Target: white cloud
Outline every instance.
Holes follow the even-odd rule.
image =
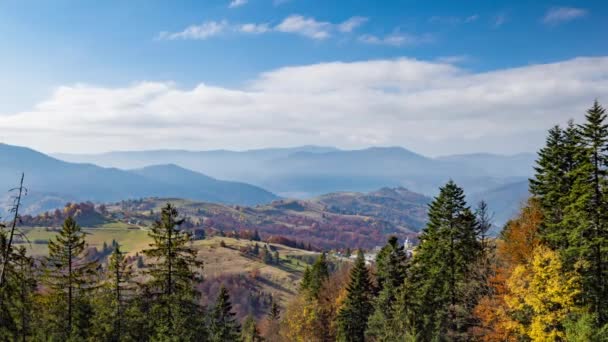
[[[478,20],[480,16],[478,14],[475,14],[464,17],[454,16],[432,16],[429,20],[430,23],[441,24],[445,24],[454,25],[464,23],[470,23],[474,22]]]
[[[444,56],[436,58],[435,60],[440,63],[453,64],[460,64],[468,62],[471,60],[470,56],[466,55],[454,55],[452,56]]]
[[[45,151],[91,152],[119,149],[187,148],[191,149],[230,148],[237,149],[305,144],[333,145],[346,148],[356,148],[371,145],[402,145],[423,153],[442,154],[476,151],[513,152],[536,149],[544,139],[546,129],[575,115],[580,119],[595,97],[605,102],[608,85],[608,57],[573,59],[557,63],[533,65],[475,74],[452,64],[408,59],[336,62],[281,68],[260,74],[245,87],[231,88],[202,84],[184,90],[172,82],[142,82],[118,88],[82,84],[58,87],[49,98],[27,111],[0,116],[0,125],[5,142],[30,146]]]
[[[579,8],[565,7],[556,7],[548,10],[543,19],[543,23],[553,25],[574,20],[583,17],[587,15],[587,10]]]
[[[199,25],[192,25],[180,32],[171,33],[169,32],[161,32],[158,37],[159,39],[168,40],[204,40],[222,33],[230,27],[227,21],[223,20],[224,21],[211,21],[205,22]]]
[[[424,35],[418,36],[410,34],[402,33],[394,33],[383,37],[380,37],[373,35],[366,34],[359,37],[359,41],[368,44],[393,46],[397,47],[414,45],[424,43],[428,43],[432,41],[432,37],[429,35]]]
[[[248,3],[248,0],[232,0],[229,4],[229,8],[236,8],[244,5]]]
[[[283,20],[283,21],[274,28],[278,31],[288,33],[295,33],[313,39],[325,39],[329,37],[332,28],[332,24],[328,22],[317,21],[313,18],[309,18],[299,15],[291,15]]]
[[[192,25],[179,32],[162,32],[158,35],[158,39],[165,40],[204,40],[219,35],[228,31],[244,33],[257,34],[268,33],[274,31],[286,33],[297,34],[309,38],[317,40],[322,40],[330,37],[335,32],[347,33],[351,32],[368,20],[367,18],[356,16],[350,18],[339,24],[334,24],[329,22],[319,21],[313,18],[309,18],[299,15],[292,15],[287,17],[273,28],[267,23],[256,23],[232,24],[225,20],[219,21],[209,21],[199,25]]]
[[[238,27],[238,31],[245,33],[260,34],[268,32],[272,30],[270,26],[266,23],[259,24],[253,23],[246,23],[248,24],[243,24],[239,26]]]
[[[355,29],[359,27],[369,20],[367,19],[369,18],[358,16],[354,16],[345,21],[338,25],[338,29],[340,32],[344,32],[346,33],[351,32]]]

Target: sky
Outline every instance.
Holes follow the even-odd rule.
[[[536,151],[543,143],[546,130],[571,118],[579,121],[595,99],[608,104],[608,1],[511,1],[277,0],[133,1],[1,0],[0,9],[0,142],[31,147],[44,152],[95,153],[116,150],[174,149],[247,149],[304,145],[322,145],[353,149],[375,146],[401,146],[430,156],[480,152],[508,154]]]

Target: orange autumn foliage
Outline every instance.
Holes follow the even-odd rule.
[[[518,217],[507,223],[500,239],[496,241],[496,250],[493,274],[488,280],[491,290],[491,294],[482,298],[474,310],[474,314],[480,322],[479,326],[474,329],[473,333],[482,341],[516,341],[516,323],[509,317],[509,310],[505,301],[505,296],[507,292],[507,282],[516,267],[526,263],[532,258],[534,251],[540,244],[538,229],[542,223],[543,217],[538,201],[531,199],[522,208]]]

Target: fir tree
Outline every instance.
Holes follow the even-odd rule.
[[[48,243],[49,254],[46,260],[47,270],[45,280],[52,293],[52,308],[49,316],[51,325],[49,334],[55,338],[67,340],[84,338],[88,330],[88,321],[91,315],[87,294],[92,288],[94,284],[93,276],[97,273],[98,265],[96,261],[89,261],[85,255],[86,245],[85,236],[80,227],[72,217],[68,217],[63,224],[62,229],[56,237]]]
[[[99,292],[96,314],[94,321],[95,338],[103,340],[116,341],[121,341],[126,340],[128,335],[129,318],[126,313],[130,298],[133,294],[132,271],[118,245],[114,241],[115,248],[109,259],[105,282]]]
[[[197,251],[190,246],[191,235],[179,228],[184,219],[178,219],[179,213],[172,205],[168,204],[162,208],[160,220],[155,222],[149,234],[153,241],[149,249],[142,251],[146,256],[156,261],[146,273],[150,276],[150,282],[146,285],[153,291],[154,299],[151,314],[156,321],[153,327],[157,339],[165,339],[171,336],[182,336],[186,339],[202,334],[199,318],[199,309],[196,303],[198,292],[193,288],[201,279],[199,271],[203,263],[197,259]]]
[[[254,232],[254,234],[252,238],[252,240],[257,242],[261,241],[261,239],[258,231],[257,228]]]
[[[363,252],[359,250],[356,260],[350,275],[350,281],[347,287],[347,291],[346,298],[338,313],[337,321],[338,327],[338,341],[359,342],[365,341],[365,332],[367,328],[368,319],[373,309],[372,303],[373,295],[372,285],[369,277],[369,273],[365,263]]]
[[[398,289],[402,284],[406,276],[407,258],[403,246],[400,246],[396,237],[392,236],[389,239],[387,244],[381,249],[376,258],[376,277],[379,291],[378,295],[374,300],[374,310],[369,320],[369,326],[366,335],[380,341],[387,341],[394,338],[390,326],[393,319],[393,308]]]
[[[316,260],[312,267],[308,270],[309,274],[307,275],[305,270],[304,277],[302,283],[302,288],[306,289],[311,297],[316,299],[318,296],[320,291],[323,284],[329,277],[329,269],[327,261],[327,257],[324,251]]]
[[[422,340],[431,340],[444,338],[459,339],[467,330],[472,322],[468,308],[475,305],[475,301],[464,302],[464,293],[470,282],[471,268],[479,256],[481,248],[476,236],[477,226],[475,217],[466,204],[463,190],[451,181],[444,186],[429,207],[429,220],[420,237],[420,244],[412,261],[411,271],[402,294],[399,311],[407,316],[399,318],[409,323],[409,333],[420,332]]]
[[[240,327],[235,318],[235,315],[232,311],[232,307],[227,289],[222,285],[211,315],[210,330],[210,340],[214,342],[237,341],[240,336]]]
[[[566,262],[572,264],[576,261],[583,261],[578,269],[583,283],[583,295],[585,302],[591,306],[597,320],[598,327],[608,323],[608,261],[605,256],[608,251],[608,238],[607,234],[608,216],[608,172],[606,168],[608,163],[608,128],[605,111],[597,102],[588,110],[585,123],[579,126],[581,145],[580,152],[582,156],[580,163],[574,171],[575,180],[569,198],[570,203],[566,210],[564,225],[569,227],[569,246],[564,253]]]
[[[267,316],[270,321],[278,321],[280,318],[280,309],[274,297],[272,297],[271,300],[270,308],[268,313]]]

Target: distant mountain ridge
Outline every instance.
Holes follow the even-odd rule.
[[[173,165],[163,165],[150,167],[139,170],[122,170],[115,168],[106,168],[90,164],[64,162],[28,148],[0,144],[0,193],[5,199],[1,209],[6,210],[8,197],[7,191],[15,186],[22,171],[26,174],[25,183],[33,195],[25,198],[24,212],[34,213],[62,206],[65,202],[87,200],[103,202],[116,201],[128,198],[137,198],[155,196],[186,196],[194,200],[214,201],[220,203],[250,205],[271,202],[279,197],[270,192],[258,187],[243,183],[223,181]]]
[[[373,147],[357,150],[344,150],[328,147],[302,146],[300,147],[252,150],[246,151],[169,151],[113,152],[95,155],[56,155],[66,160],[81,162],[91,162],[101,165],[129,169],[151,165],[172,163],[213,177],[244,182],[256,185],[285,197],[308,198],[332,192],[345,191],[367,192],[383,187],[404,187],[416,192],[432,195],[436,194],[438,188],[452,178],[469,193],[479,193],[508,184],[525,180],[532,175],[535,154],[525,153],[509,156],[481,153],[430,158],[400,147]]]

